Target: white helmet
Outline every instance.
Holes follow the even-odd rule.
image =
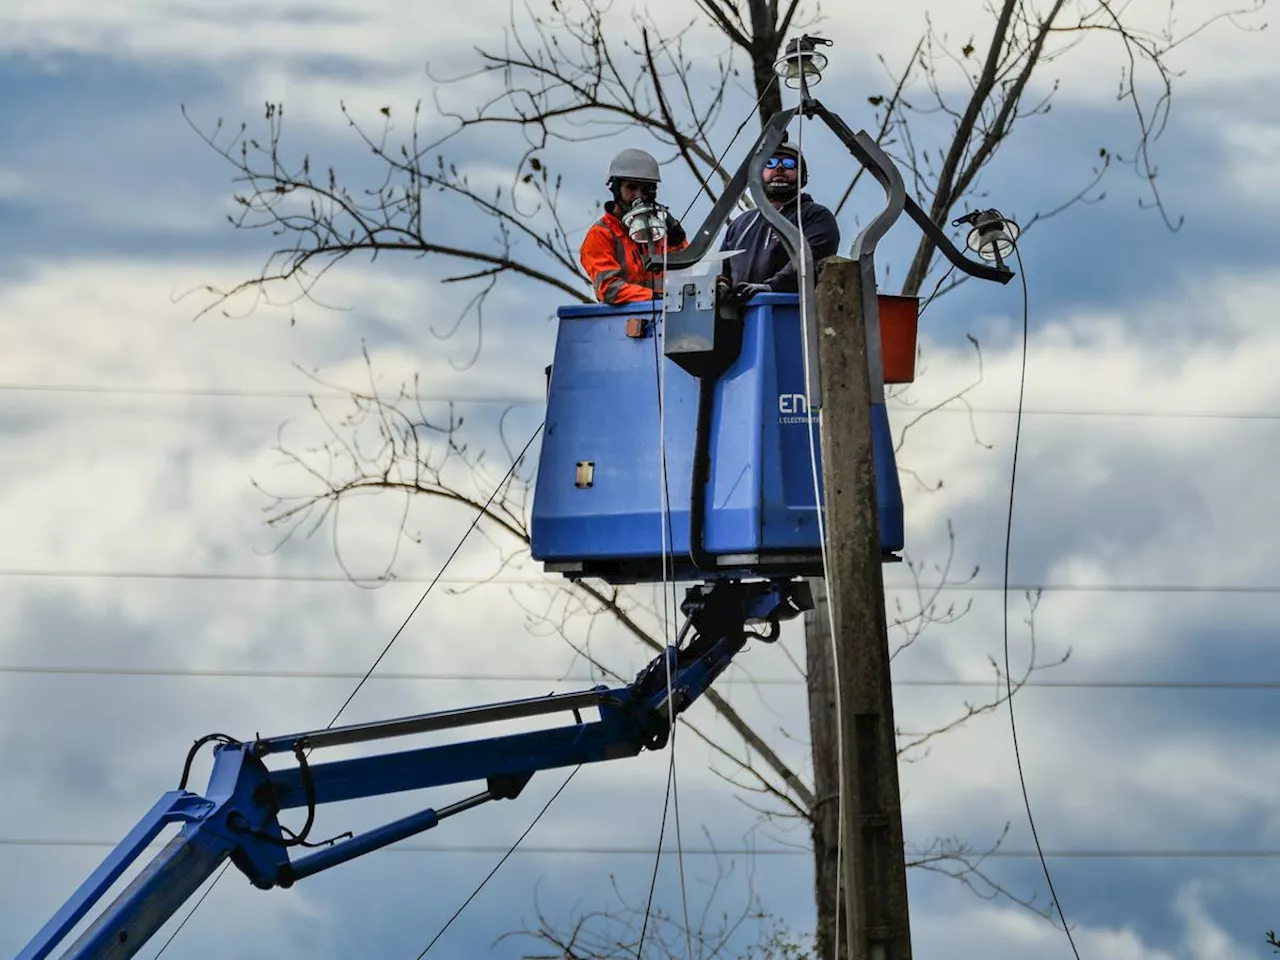
[[[641,149],[629,148],[617,154],[610,163],[606,185],[611,185],[617,180],[632,180],[661,183],[659,165],[653,156]]]

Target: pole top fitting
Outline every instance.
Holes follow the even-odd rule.
[[[817,50],[818,46],[832,46],[833,42],[824,38],[812,36],[806,34],[788,42],[783,55],[775,62],[774,70],[787,86],[798,90],[820,82],[822,74],[828,63],[828,58]]]

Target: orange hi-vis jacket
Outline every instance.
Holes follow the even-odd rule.
[[[645,270],[644,262],[646,255],[642,247],[630,238],[620,219],[613,213],[614,203],[609,203],[603,216],[588,230],[580,250],[580,261],[593,285],[597,298],[600,302],[613,305],[654,299],[660,276],[659,272]],[[669,252],[675,252],[688,246],[687,239],[683,238],[679,243],[670,246]],[[667,245],[665,240],[654,246],[656,255],[660,257]]]

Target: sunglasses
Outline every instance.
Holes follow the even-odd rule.
[[[786,157],[771,157],[765,164],[765,169],[775,169],[779,167],[789,170],[795,170],[798,166],[798,161],[793,157],[788,156]]]

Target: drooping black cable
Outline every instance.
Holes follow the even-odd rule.
[[[220,880],[232,862],[227,860],[219,872],[156,954],[154,960],[159,960],[169,946],[191,919]],[[214,741],[229,745],[238,743],[235,739],[225,734],[209,734],[196,741],[188,752],[180,779],[178,790],[185,790],[188,782],[193,762],[199,750],[205,744]]]
[[[219,872],[202,895],[157,953],[155,960],[159,959],[197,911],[231,865],[231,861],[227,860],[222,866]]]
[[[544,806],[526,829],[477,887],[445,924],[415,960],[422,960],[457,918],[482,890],[533,829],[581,768],[580,763],[569,775]]]
[[[1023,329],[1021,367],[1010,482],[1004,558],[1003,595],[1004,602],[1003,623],[1005,674],[1012,740],[1022,794],[1030,828],[1038,856],[1050,893],[1076,960],[1080,960],[1080,956],[1053,883],[1033,817],[1018,743],[1011,681],[1008,607],[1011,543],[1018,456],[1025,389],[1029,332],[1029,296],[1024,267],[1016,243],[1014,248],[1023,295]]]
[[[525,456],[545,425],[545,420],[535,430],[503,478],[495,487],[481,509],[477,512],[471,523],[407,616],[362,678],[324,729],[330,729],[336,722],[374,672],[448,568],[499,493],[504,489],[507,483],[523,461]]]
[[[710,572],[716,567],[715,559],[705,547],[706,502],[707,490],[710,480],[710,446],[715,397],[715,381],[709,376],[700,377],[696,417],[693,460],[690,479],[689,544],[689,557],[694,566],[700,570]]]
[[[374,672],[448,568],[494,500],[517,470],[528,451],[545,426],[544,420],[535,430],[502,479],[497,485],[434,577],[427,586],[403,622],[325,728],[330,729],[336,722]],[[220,873],[157,954],[155,960],[159,960],[177,935],[199,908],[225,873],[228,864],[224,864]],[[314,809],[309,811],[307,826],[301,834],[293,834],[294,839],[304,841],[311,824]],[[184,784],[188,772],[191,758],[189,754],[188,769],[184,771]]]
[[[662,372],[662,352],[659,346],[657,306],[653,305],[653,340],[655,371],[655,386],[658,405],[659,433],[659,462],[665,507],[662,518],[668,552],[672,559],[671,580],[667,581],[666,555],[662,559],[663,568],[662,596],[664,643],[668,640],[667,631],[673,609],[679,610],[674,569],[674,530],[671,518],[671,503],[670,486],[665,453],[665,421],[664,378]],[[671,673],[674,665],[668,657],[666,664],[669,719],[669,744],[670,754],[667,785],[651,884],[637,950],[638,960],[643,949],[661,860],[668,809],[675,795],[675,814],[680,877],[685,914],[685,926],[688,933],[687,896],[685,890],[682,843],[679,816],[678,793],[675,777],[676,752],[675,743],[677,731]],[[662,314],[666,313],[665,296]],[[665,338],[665,318],[663,332]]]
[[[239,743],[235,738],[219,733],[204,736],[197,740],[190,749],[185,761],[177,790],[185,791],[187,786],[193,762],[201,747],[210,742],[217,742],[227,745],[235,745]]]
[[[637,945],[636,960],[641,960],[654,898],[661,860],[661,853],[665,835],[665,830],[670,803],[674,773],[674,751],[669,763],[667,788],[665,797],[655,860],[642,926],[640,937]]]
[[[724,158],[747,125],[756,114],[761,103],[779,78],[775,75],[766,86],[753,106],[735,132],[729,143],[717,158],[715,165],[701,182],[698,189],[694,194],[694,198],[690,203],[681,217],[681,222],[687,217],[716,169],[720,168]]]

